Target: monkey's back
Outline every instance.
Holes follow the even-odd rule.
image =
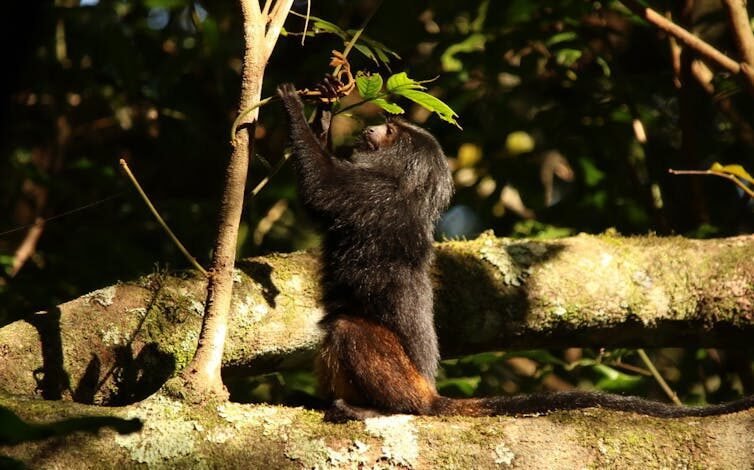
[[[324,228],[325,234],[322,247],[321,280],[326,316],[322,323],[325,327],[341,316],[354,316],[372,320],[384,325],[397,334],[406,352],[423,375],[433,380],[439,355],[433,320],[433,295],[430,273],[432,258],[432,245],[431,228],[433,221],[409,200],[396,198],[391,206],[365,206],[364,200],[353,200],[349,213],[370,213],[362,218],[345,220],[337,218]]]

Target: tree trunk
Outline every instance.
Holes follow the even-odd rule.
[[[204,316],[196,350],[193,358],[181,375],[182,380],[169,385],[170,391],[192,401],[203,401],[213,398],[227,399],[228,395],[220,375],[230,312],[233,287],[233,270],[235,261],[238,231],[243,208],[248,167],[254,144],[254,129],[258,115],[258,109],[253,109],[239,125],[233,141],[233,151],[226,171],[224,188],[219,215],[217,236],[207,283]],[[244,52],[239,115],[250,109],[260,101],[262,83],[266,64],[279,34],[279,25],[287,15],[292,2],[288,0],[276,0],[272,13],[268,15],[269,0],[262,13],[258,0],[240,0],[244,29]]]

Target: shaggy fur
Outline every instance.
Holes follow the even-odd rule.
[[[288,115],[300,198],[323,230],[321,283],[326,314],[321,323],[325,336],[317,366],[321,390],[334,401],[324,418],[337,422],[392,413],[477,416],[544,413],[565,409],[599,407],[663,417],[700,416],[729,413],[754,406],[753,397],[727,404],[699,408],[681,407],[630,397],[578,391],[549,394],[457,400],[439,396],[436,391],[434,377],[439,359],[438,345],[433,320],[433,292],[430,277],[434,225],[449,202],[453,191],[452,177],[440,145],[430,133],[403,120],[393,119],[382,125],[366,128],[349,159],[340,159],[333,156],[316,136],[305,120],[302,103],[292,84],[284,84],[277,89]]]

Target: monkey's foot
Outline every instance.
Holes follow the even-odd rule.
[[[359,407],[347,404],[343,399],[336,399],[331,406],[324,414],[324,420],[328,422],[337,423],[344,423],[350,421],[357,420],[362,421],[368,418],[383,416],[383,414],[373,409]]]

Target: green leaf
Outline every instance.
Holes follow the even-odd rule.
[[[353,48],[371,60],[376,64],[379,65],[379,62],[374,52],[370,48],[363,44],[355,43]]]
[[[450,378],[442,380],[438,385],[438,387],[443,395],[462,396],[468,397],[473,396],[481,381],[481,377],[475,376],[477,377],[470,377]]]
[[[743,179],[749,183],[754,184],[754,178],[744,169],[742,165],[737,164],[725,165],[715,162],[710,166],[709,171],[726,174],[732,175]]]
[[[314,16],[310,16],[310,21],[312,21],[312,30],[315,34],[326,33],[335,34],[343,40],[347,42],[350,38],[348,34],[343,30],[335,24]]]
[[[187,6],[187,0],[145,0],[144,4],[147,8],[154,9],[152,8],[174,9]]]
[[[533,2],[526,0],[513,0],[508,5],[507,11],[505,15],[506,21],[512,23],[524,23],[530,21],[533,16],[543,7],[537,2]]]
[[[566,67],[569,67],[582,57],[582,50],[568,48],[564,48],[556,52],[556,59],[557,63]]]
[[[464,364],[471,364],[479,370],[488,369],[491,364],[497,363],[503,360],[508,356],[500,352],[484,352],[462,357],[457,362]],[[447,360],[442,362],[447,364]]]
[[[592,368],[603,377],[597,381],[595,385],[602,390],[611,391],[622,391],[634,388],[643,382],[643,377],[634,375],[625,374],[603,364],[597,364]]]
[[[382,60],[384,64],[390,61],[388,55],[392,56],[397,59],[401,59],[400,55],[380,42],[362,34],[360,41],[369,46],[378,56]]]
[[[605,177],[605,173],[596,167],[592,161],[586,158],[579,159],[579,163],[583,170],[584,180],[585,184],[589,187],[593,187],[599,184]]]
[[[572,31],[567,31],[559,33],[554,35],[547,40],[545,44],[549,47],[559,43],[571,41],[576,39],[577,37],[576,33]]]
[[[393,103],[391,103],[382,98],[376,98],[372,100],[372,102],[387,112],[391,114],[404,114],[405,110],[398,105]]]
[[[507,359],[516,357],[532,359],[533,360],[543,364],[551,364],[563,366],[567,365],[563,360],[553,355],[546,350],[529,350],[527,351],[518,351],[507,353],[503,356]]]
[[[597,63],[601,68],[604,76],[609,78],[611,75],[611,70],[609,65],[607,61],[601,57],[597,57],[596,60]]]
[[[359,94],[366,99],[372,99],[377,97],[382,89],[383,80],[380,74],[368,74],[359,72],[356,77],[356,84]]]
[[[460,126],[454,118],[458,116],[449,106],[439,99],[423,91],[424,87],[418,82],[408,77],[405,72],[401,72],[390,77],[387,83],[387,90],[394,94],[407,98],[427,109],[435,113],[442,119],[455,125],[460,128]]]
[[[449,106],[439,99],[423,91],[412,89],[403,89],[395,93],[413,101],[436,114],[442,119],[460,128],[461,128],[455,119],[458,116]]]
[[[358,38],[357,42],[353,46],[354,49],[379,65],[381,63],[387,65],[390,60],[390,56],[400,59],[398,54],[381,43],[362,34]],[[319,34],[333,34],[337,36],[347,45],[360,31],[354,29],[344,30],[339,27],[335,24],[318,17],[310,16],[311,29],[305,33],[308,36]],[[291,12],[295,15],[303,18],[303,15]]]
[[[421,85],[421,83],[409,78],[405,72],[400,72],[389,77],[386,84],[386,88],[389,93],[400,94],[405,90],[422,90],[426,88]]]
[[[456,44],[451,45],[442,53],[441,60],[443,70],[448,71],[460,71],[463,67],[462,61],[456,57],[456,54],[463,53],[467,53],[484,50],[486,39],[485,35],[478,33],[469,36],[461,42]]]

